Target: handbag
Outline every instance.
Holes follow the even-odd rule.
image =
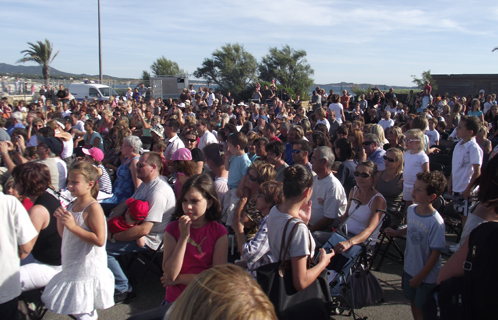
[[[285,238],[288,226],[292,218],[287,221],[283,232],[279,258],[278,262],[273,263],[262,266],[257,269],[257,281],[274,306],[278,318],[282,320],[303,319],[322,319],[326,320],[330,319],[331,309],[331,297],[327,277],[327,269],[323,270],[317,279],[306,288],[298,292],[293,285],[292,272],[289,261],[284,260],[288,251],[294,232],[302,221],[297,221],[294,225],[290,234],[289,239],[284,249]],[[310,256],[307,257],[307,267],[310,268],[311,264]],[[311,251],[311,237],[309,234],[310,244],[310,253]]]
[[[353,272],[349,280],[350,284],[343,288],[343,296],[351,307],[357,309],[374,305],[382,299],[384,292],[379,281],[373,273],[361,264],[359,264]]]

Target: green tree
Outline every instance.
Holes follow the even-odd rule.
[[[150,73],[145,70],[143,70],[141,79],[148,82],[149,80],[150,82]]]
[[[270,82],[274,79],[280,84],[285,87],[292,88],[297,94],[304,95],[313,84],[313,80],[311,77],[315,72],[307,62],[306,57],[307,54],[305,50],[295,50],[288,45],[284,45],[280,50],[275,47],[269,49],[269,53],[264,57],[259,65],[260,78],[261,80]]]
[[[179,67],[177,63],[162,56],[162,57],[157,59],[150,67],[153,75],[155,76],[166,75],[180,75],[185,74],[185,71]]]
[[[426,71],[422,72],[421,77],[422,75],[421,79],[417,78],[415,77],[417,76],[412,75],[413,80],[411,81],[414,83],[421,89],[423,89],[425,85],[426,82],[429,81],[431,86],[432,86],[433,90],[437,90],[438,87],[432,77],[431,72],[429,69],[428,71]]]
[[[222,91],[229,91],[236,96],[243,92],[250,83],[255,81],[258,64],[253,55],[246,51],[242,45],[237,43],[233,44],[227,44],[213,52],[211,59],[206,58],[202,64],[194,73],[196,77],[205,79],[218,85]]]
[[[58,51],[53,55],[53,46],[51,42],[47,39],[45,39],[45,42],[39,41],[35,43],[28,42],[30,49],[25,50],[21,51],[21,54],[24,54],[24,57],[18,60],[17,63],[34,62],[38,63],[42,68],[42,73],[45,80],[45,84],[48,85],[50,76],[49,75],[50,69],[50,65],[58,54],[60,52]]]

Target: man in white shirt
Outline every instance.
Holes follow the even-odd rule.
[[[175,119],[171,119],[166,122],[164,129],[164,133],[167,138],[165,141],[167,145],[166,149],[164,153],[164,156],[168,162],[168,166],[172,164],[171,158],[174,152],[181,148],[185,148],[183,141],[179,137],[177,133],[179,128],[179,122]]]
[[[211,88],[209,88],[208,101],[208,107],[211,107],[215,99],[215,94],[214,96],[213,89]]]
[[[0,207],[0,260],[2,263],[2,271],[0,274],[0,313],[3,319],[17,319],[18,296],[21,294],[21,287],[19,270],[20,264],[20,259],[24,259],[29,254],[35,243],[31,240],[37,236],[37,232],[32,223],[28,214],[22,204],[14,197],[0,193],[0,201],[2,204]]]
[[[205,118],[201,118],[203,119],[199,119],[198,123],[196,125],[197,131],[200,138],[199,142],[198,147],[201,151],[206,146],[213,143],[218,143],[218,142],[217,138],[208,130],[209,121]]]
[[[315,148],[315,150],[311,159],[313,171],[317,174],[314,178],[313,193],[310,200],[312,204],[310,222],[309,220],[310,229],[316,241],[323,245],[331,236],[330,227],[338,225],[343,214],[345,213],[347,205],[347,196],[341,183],[333,174],[331,169],[335,160],[332,150],[326,146]]]

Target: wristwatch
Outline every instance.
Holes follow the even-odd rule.
[[[110,241],[111,243],[115,243],[116,241],[114,238],[114,234],[111,234]]]

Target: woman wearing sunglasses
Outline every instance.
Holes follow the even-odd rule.
[[[403,216],[400,211],[402,203],[403,191],[403,152],[397,148],[389,148],[383,158],[385,162],[385,170],[380,172],[376,188],[385,198],[387,205],[387,211],[392,217],[391,226],[398,226],[401,222]]]
[[[379,232],[378,227],[381,220],[382,214],[381,210],[386,210],[386,201],[380,192],[375,189],[376,180],[378,171],[376,164],[371,161],[367,161],[359,163],[354,174],[356,178],[356,187],[350,192],[348,200],[348,205],[346,210],[346,214],[341,218],[344,222],[351,214],[351,218],[346,223],[349,239],[336,245],[334,249],[336,253],[341,253],[346,251],[354,245],[361,244],[365,242],[368,238],[371,238],[370,247],[374,246],[377,240]]]
[[[191,151],[192,159],[195,163],[197,168],[197,174],[201,174],[203,172],[204,160],[204,155],[202,151],[197,147],[199,139],[195,128],[191,128],[190,130],[185,130],[181,137],[185,145],[185,147]]]
[[[240,198],[240,202],[236,208],[234,216],[234,221],[232,226],[238,226],[240,220],[240,225],[244,225],[244,230],[240,230],[245,234],[247,241],[252,239],[257,232],[262,216],[256,208],[257,195],[260,185],[267,181],[275,180],[277,172],[273,166],[266,162],[255,160],[248,169],[247,173],[242,179],[237,190],[237,194]]]

